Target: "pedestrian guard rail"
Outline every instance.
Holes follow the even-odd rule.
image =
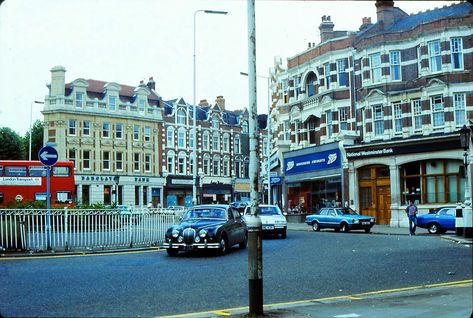
[[[31,251],[30,253],[48,251],[90,251],[107,250],[119,248],[147,247],[159,245],[164,241],[165,233],[169,226],[178,222],[184,210],[180,210],[161,208],[137,208],[124,211],[113,209],[53,209],[49,210],[43,209],[0,209],[0,245],[3,252]]]

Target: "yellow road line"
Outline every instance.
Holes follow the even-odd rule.
[[[33,255],[29,256],[7,257],[0,257],[0,261],[7,260],[5,261],[22,260],[32,260],[58,258],[70,258],[74,257],[93,256],[107,256],[114,255],[131,254],[146,253],[157,252],[161,252],[165,249],[157,248],[151,248],[150,250],[146,250],[136,251],[107,252],[100,251],[87,253],[88,252],[77,252],[77,254],[65,255],[57,254],[59,255]]]
[[[355,294],[349,295],[320,298],[278,303],[263,305],[265,309],[303,304],[307,304],[316,302],[320,302],[338,300],[362,300],[364,296],[378,295],[406,291],[425,289],[445,287],[465,287],[473,285],[473,279],[466,280],[442,283],[431,284],[414,286],[402,288],[391,289]],[[199,312],[165,316],[158,316],[161,317],[173,318],[190,317],[196,317],[208,315],[221,315],[228,316],[235,312],[248,311],[249,307],[238,307],[219,310],[215,310]]]

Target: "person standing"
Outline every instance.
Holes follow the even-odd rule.
[[[415,232],[417,224],[417,207],[414,203],[412,199],[411,201],[410,199],[409,204],[406,209],[406,212],[409,219],[409,235],[415,235]]]

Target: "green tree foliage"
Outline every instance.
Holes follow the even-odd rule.
[[[20,160],[25,158],[25,152],[23,144],[22,139],[18,134],[7,127],[2,127],[0,130],[0,159],[5,160]]]
[[[31,132],[32,132],[32,142],[31,159],[34,160],[38,160],[38,154],[39,150],[43,147],[44,143],[43,142],[43,132],[44,128],[43,124],[44,123],[37,119],[33,125]],[[25,159],[26,161],[29,157],[29,130],[25,135],[23,139],[23,144],[25,151]]]

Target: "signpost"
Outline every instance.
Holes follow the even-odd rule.
[[[55,165],[58,159],[58,155],[57,151],[54,147],[50,146],[45,146],[40,149],[38,153],[38,157],[41,162],[46,168],[47,187],[46,200],[47,215],[46,216],[46,226],[47,246],[47,250],[51,250],[50,219],[50,201],[51,197],[50,192],[50,174],[51,166]]]

